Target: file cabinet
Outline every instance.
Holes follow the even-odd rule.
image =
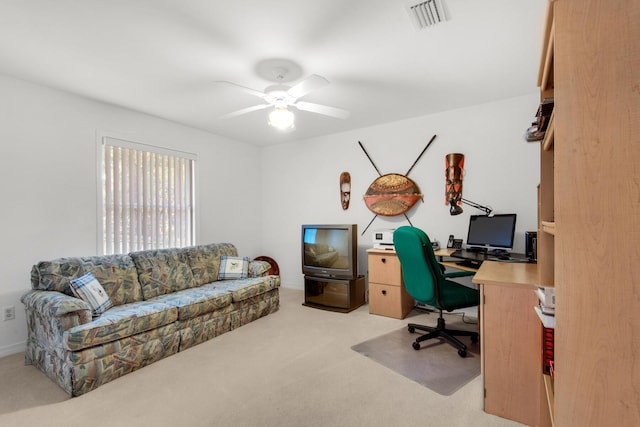
[[[381,315],[394,318],[401,319],[405,318],[413,308],[415,303],[404,287],[400,262],[394,250],[376,249],[369,249],[368,256],[369,310],[371,314]]]

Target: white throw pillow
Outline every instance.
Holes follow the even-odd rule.
[[[248,275],[249,257],[236,257],[223,255],[221,258],[218,280],[237,279],[246,279]]]

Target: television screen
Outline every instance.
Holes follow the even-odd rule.
[[[304,274],[320,277],[346,278],[351,279],[357,276],[357,225],[302,225],[302,269]]]
[[[513,246],[516,221],[516,214],[497,214],[492,216],[478,215],[472,215],[470,218],[467,240],[467,246],[473,248],[498,249],[511,250]]]

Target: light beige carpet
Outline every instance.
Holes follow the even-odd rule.
[[[481,374],[481,367],[479,349],[479,344],[473,344],[467,337],[460,337],[461,341],[468,346],[467,357],[463,358],[458,356],[457,349],[440,339],[435,339],[422,342],[420,350],[413,350],[412,343],[420,334],[420,330],[413,334],[409,333],[406,327],[400,329],[363,342],[352,347],[355,351],[408,378],[440,394],[449,396]],[[462,328],[454,324],[447,326]]]
[[[70,398],[56,385],[32,366],[24,366],[22,353],[0,359],[0,426],[94,427],[169,426],[208,427],[212,426],[259,427],[391,426],[450,427],[514,427],[522,425],[483,412],[483,384],[480,375],[448,397],[443,396],[351,350],[353,345],[401,328],[408,322],[435,322],[435,314],[410,313],[408,319],[400,320],[370,314],[367,304],[347,314],[325,311],[303,306],[304,292],[298,289],[282,288],[280,311],[122,377],[80,397]]]

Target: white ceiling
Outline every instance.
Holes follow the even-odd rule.
[[[329,134],[535,92],[546,4],[546,0],[443,0],[449,20],[423,30],[415,29],[406,6],[419,2],[403,0],[1,0],[0,5],[0,73],[6,74],[174,121],[256,145],[265,145]],[[296,110],[296,130],[284,134],[267,125],[267,109],[234,118],[220,119],[221,115],[262,102],[259,98],[214,82],[225,79],[261,91],[273,83],[257,75],[256,64],[268,58],[284,58],[299,63],[303,75],[291,85],[313,73],[326,77],[332,84],[307,95],[302,100],[341,108],[352,112],[347,121]]]

